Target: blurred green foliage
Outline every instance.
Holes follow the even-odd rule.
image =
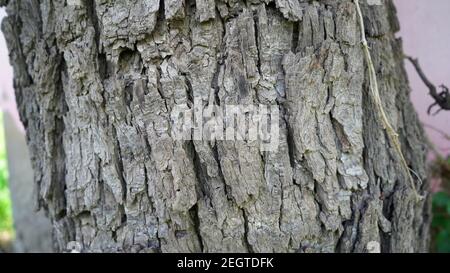
[[[12,232],[13,230],[12,212],[10,196],[8,186],[8,177],[7,158],[5,140],[4,133],[3,120],[3,116],[0,112],[0,232]]]
[[[438,192],[433,195],[433,209],[432,232],[432,252],[450,253],[450,181],[450,157],[444,158],[438,154],[437,158],[432,162],[431,167],[432,176],[440,182]]]
[[[432,225],[434,237],[434,250],[437,252],[450,253],[450,195],[445,192],[439,192],[434,195],[433,200],[433,218]]]

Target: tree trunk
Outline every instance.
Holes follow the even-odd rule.
[[[84,251],[127,252],[358,252],[376,251],[379,246],[383,252],[422,252],[428,250],[429,201],[425,165],[426,146],[423,132],[409,98],[409,86],[403,65],[401,40],[394,37],[399,28],[392,0],[361,1],[369,44],[377,73],[383,105],[400,137],[403,151],[409,165],[417,174],[416,186],[427,198],[418,202],[399,158],[382,127],[369,93],[369,80],[363,54],[356,5],[350,0],[307,1],[303,0],[185,0],[70,0],[64,1],[38,0],[0,0],[0,5],[6,5],[9,16],[3,22],[2,27],[7,39],[15,75],[14,83],[22,120],[25,126],[35,175],[38,205],[46,210],[53,224],[56,249],[63,252],[71,241],[77,241]],[[262,151],[251,140],[225,141],[177,140],[170,134],[172,123],[171,112],[176,105],[197,100],[209,103],[211,94],[216,105],[248,104],[276,106],[280,110],[278,150]]]

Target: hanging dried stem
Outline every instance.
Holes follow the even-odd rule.
[[[358,15],[361,32],[361,40],[366,61],[368,67],[369,75],[369,80],[371,95],[373,99],[377,109],[382,122],[384,128],[401,161],[401,163],[410,182],[416,196],[417,201],[423,200],[423,196],[420,196],[416,188],[414,179],[411,174],[411,169],[409,168],[405,158],[402,152],[398,134],[396,132],[390,123],[387,116],[382,104],[380,96],[379,91],[376,73],[372,59],[369,49],[367,39],[366,39],[364,22],[359,0],[353,0],[356,6],[357,11]]]
[[[438,88],[429,80],[423,71],[419,63],[418,59],[415,59],[409,56],[404,57],[409,60],[412,64],[420,77],[429,90],[429,95],[433,98],[435,102],[428,108],[428,114],[430,115],[432,110],[435,106],[439,106],[441,108],[433,114],[436,115],[441,111],[444,110],[450,111],[450,92],[447,86],[443,85],[438,86],[443,90],[440,92],[438,92]]]

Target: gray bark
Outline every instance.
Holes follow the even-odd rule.
[[[14,83],[22,120],[25,125],[34,169],[38,203],[52,219],[56,249],[62,251],[71,240],[80,243],[85,251],[182,252],[366,252],[380,245],[382,252],[420,252],[428,250],[429,198],[417,202],[399,159],[382,128],[369,95],[368,80],[361,44],[355,6],[351,0],[266,0],[185,0],[96,0],[70,1],[2,0],[9,15],[2,23],[15,73]],[[399,28],[392,0],[382,0],[380,5],[370,5],[362,1],[366,31],[377,72],[383,104],[395,128],[399,132],[403,150],[409,165],[421,178],[414,182],[421,193],[427,195],[425,160],[426,148],[423,132],[409,98],[409,88],[403,65],[401,40],[394,37]],[[208,101],[212,89],[219,105],[245,103],[275,105],[281,110],[280,146],[277,152],[261,152],[254,144],[244,141],[228,142],[178,141],[169,137],[173,105],[197,98]]]

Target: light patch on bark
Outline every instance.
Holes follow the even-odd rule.
[[[368,253],[381,253],[381,247],[379,242],[374,241],[370,241],[367,245],[367,249]]]

